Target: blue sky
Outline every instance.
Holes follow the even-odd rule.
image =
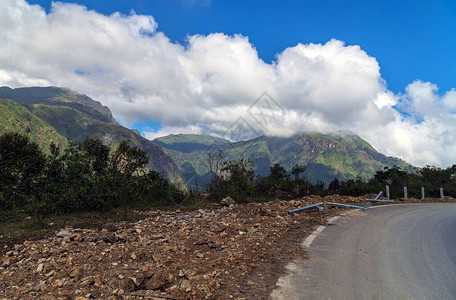
[[[0,84],[12,87],[29,86],[62,86],[87,95],[109,107],[116,119],[127,127],[139,129],[142,135],[151,140],[157,137],[177,133],[211,134],[224,137],[240,118],[256,133],[277,136],[287,136],[304,131],[334,132],[339,130],[355,132],[384,154],[402,158],[413,164],[447,166],[456,163],[456,7],[456,1],[316,1],[242,1],[192,0],[70,1],[56,2],[33,0],[0,0]],[[275,113],[258,119],[252,112],[264,112],[264,101],[256,101],[265,91],[280,105],[265,111]]]
[[[78,3],[104,14],[111,14],[118,11],[128,15],[132,9],[138,14],[152,15],[159,24],[159,30],[175,41],[184,42],[187,35],[221,32],[232,35],[238,33],[247,36],[258,52],[260,57],[267,62],[274,60],[276,54],[298,43],[324,43],[333,38],[345,41],[348,45],[358,45],[370,55],[377,59],[381,68],[382,77],[387,80],[388,88],[395,93],[403,92],[406,85],[417,79],[436,83],[443,91],[455,87],[456,70],[456,1],[393,1],[389,0],[379,1],[349,1],[343,0],[321,1],[252,1],[232,0],[228,1],[206,0],[143,0],[121,1],[81,1],[71,0],[61,2]],[[29,3],[35,3],[49,9],[52,1],[39,1],[33,0]]]

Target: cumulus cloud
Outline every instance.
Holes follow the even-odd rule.
[[[387,124],[387,128],[383,134],[377,130],[372,131],[372,136],[380,136],[382,140],[389,144],[385,147],[385,152],[389,154],[405,158],[409,161],[422,166],[427,164],[431,164],[445,166],[451,165],[456,163],[456,155],[453,153],[456,146],[456,116],[455,111],[456,99],[454,90],[444,93],[441,97],[438,93],[438,87],[434,84],[417,80],[406,87],[406,93],[400,96],[397,106],[406,114],[396,116],[396,120]]]
[[[287,135],[306,130],[327,131],[349,130],[359,134],[380,151],[419,165],[432,164],[446,166],[456,162],[456,154],[451,151],[456,145],[456,89],[439,95],[437,85],[427,82],[416,81],[407,86],[404,94],[396,95],[388,90],[377,61],[356,45],[345,45],[343,41],[333,39],[324,44],[300,44],[284,49],[271,64],[264,62],[246,36],[219,33],[189,36],[184,44],[172,42],[159,28],[154,17],[135,13],[104,15],[75,4],[53,3],[50,12],[46,13],[40,6],[29,4],[22,0],[0,0],[0,84],[13,87],[34,85],[39,86],[55,85],[67,87],[90,96],[109,106],[117,118],[127,125],[152,120],[161,122],[161,130],[144,133],[150,139],[169,133],[202,133],[234,138],[233,131],[248,131],[252,134]]]

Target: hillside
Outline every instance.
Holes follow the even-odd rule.
[[[86,96],[66,89],[55,87],[33,87],[12,89],[8,87],[0,87],[0,99],[11,99],[17,102],[7,101],[8,110],[1,113],[9,114],[9,119],[17,121],[2,121],[1,133],[7,130],[22,130],[21,125],[31,127],[28,120],[34,120],[34,124],[41,120],[40,130],[35,130],[34,139],[43,139],[47,142],[37,142],[46,149],[51,140],[60,140],[64,137],[76,141],[82,141],[87,137],[100,139],[109,145],[115,146],[123,140],[130,139],[133,145],[138,146],[147,152],[150,158],[148,167],[159,172],[166,178],[178,186],[185,189],[186,185],[176,165],[171,158],[161,147],[142,137],[135,132],[122,126],[115,121],[109,108]]]
[[[328,183],[335,178],[342,180],[355,179],[359,177],[367,179],[386,166],[392,167],[396,165],[400,167],[406,167],[410,165],[399,159],[386,156],[378,152],[369,144],[358,136],[353,134],[326,134],[307,132],[286,138],[262,136],[252,140],[233,143],[219,138],[205,137],[194,135],[174,135],[158,138],[154,141],[165,149],[173,158],[186,180],[190,180],[192,185],[201,186],[210,179],[210,170],[207,153],[212,153],[219,148],[222,152],[223,160],[235,160],[241,158],[252,160],[256,174],[267,175],[270,167],[277,162],[289,171],[296,164],[305,165],[307,169],[304,175],[312,182],[322,181]]]
[[[46,151],[49,149],[51,142],[54,142],[62,147],[66,147],[68,143],[67,139],[58,133],[54,128],[32,113],[24,106],[12,100],[0,99],[0,133],[10,131],[22,133],[27,135],[35,142]]]

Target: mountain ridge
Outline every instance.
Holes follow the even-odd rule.
[[[304,132],[288,137],[275,137],[261,136],[247,141],[231,142],[221,139],[223,143],[210,145],[204,144],[197,147],[198,141],[203,140],[202,136],[192,135],[173,135],[158,138],[153,141],[160,145],[168,152],[179,167],[181,172],[187,181],[195,180],[198,186],[209,180],[210,176],[210,169],[207,154],[212,152],[211,147],[223,152],[223,160],[235,160],[241,158],[246,158],[252,161],[256,173],[264,176],[269,173],[269,169],[273,164],[278,163],[290,171],[295,164],[304,165],[307,169],[304,174],[311,182],[315,183],[320,181],[328,183],[334,179],[345,180],[361,178],[367,179],[383,168],[397,166],[404,168],[411,166],[400,159],[386,156],[376,151],[370,144],[354,133],[338,133],[324,134],[316,132]],[[215,137],[204,136],[204,140],[209,141]]]

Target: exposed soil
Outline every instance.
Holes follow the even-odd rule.
[[[327,218],[339,213],[340,209],[331,208],[321,212],[288,214],[288,210],[323,201],[317,195],[296,200],[226,206],[215,206],[203,209],[187,211],[161,211],[135,212],[136,216],[141,214],[145,219],[128,222],[111,222],[100,228],[69,228],[55,232],[49,237],[34,241],[21,242],[5,253],[0,263],[0,298],[13,299],[229,299],[267,299],[286,263],[296,258],[307,257],[300,244],[304,237],[308,235],[315,224],[324,224]],[[331,196],[324,200],[341,203],[354,203],[363,202],[364,197]]]

